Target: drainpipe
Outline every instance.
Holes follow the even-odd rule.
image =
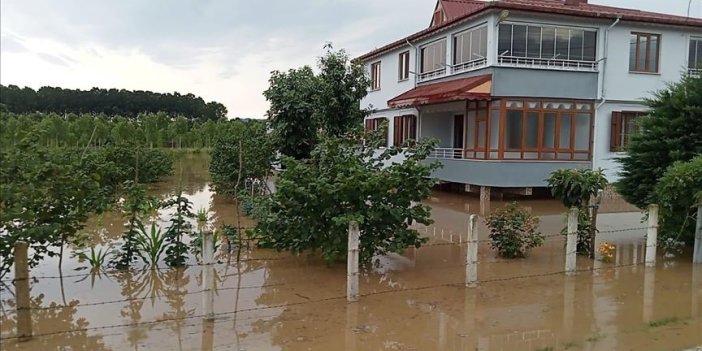
[[[415,87],[416,87],[418,79],[418,67],[419,61],[418,59],[419,55],[419,51],[417,47],[415,46],[406,38],[405,40],[407,44],[415,50],[415,68],[414,73]],[[421,122],[422,120],[419,112],[419,108],[415,108],[417,109],[417,133],[416,138],[419,139],[421,134]]]
[[[602,59],[603,63],[602,72],[602,85],[600,95],[601,101],[598,105],[596,109],[597,110],[602,107],[607,100],[606,97],[606,90],[605,86],[606,78],[606,70],[608,58],[608,37],[609,31],[619,23],[622,17],[621,14],[606,30],[604,36],[604,55]]]

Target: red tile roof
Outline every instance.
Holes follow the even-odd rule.
[[[453,101],[470,100],[490,100],[490,93],[471,93],[470,90],[482,84],[491,80],[491,75],[482,75],[468,78],[452,80],[419,86],[400,95],[388,101],[388,106],[393,107],[398,107],[415,106]]]
[[[691,27],[702,29],[702,18],[678,16],[630,9],[613,7],[584,3],[573,5],[565,5],[563,0],[501,0],[491,1],[469,0],[442,0],[448,20],[440,25],[424,29],[407,37],[374,50],[357,58],[363,60],[378,55],[404,45],[409,41],[420,39],[431,34],[451,27],[492,10],[504,10],[530,12],[613,20],[620,17],[622,21],[639,22]]]

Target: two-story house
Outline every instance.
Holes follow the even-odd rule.
[[[619,168],[615,159],[636,129],[636,120],[647,110],[642,100],[669,82],[676,82],[685,74],[698,74],[702,64],[702,19],[684,17],[590,4],[587,0],[438,0],[428,28],[360,56],[372,80],[371,88],[361,107],[375,110],[366,120],[366,128],[375,128],[385,119],[388,123],[388,145],[398,144],[410,138],[435,137],[440,143],[431,156],[444,164],[434,175],[442,181],[477,187],[489,194],[490,188],[516,188],[529,195],[533,188],[543,187],[550,172],[560,168],[603,168],[610,181],[616,181]]]

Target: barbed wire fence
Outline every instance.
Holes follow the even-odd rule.
[[[505,277],[482,278],[478,276],[478,265],[511,264],[510,260],[479,263],[477,253],[480,245],[490,243],[489,239],[478,240],[478,231],[476,227],[477,216],[470,215],[464,235],[458,232],[440,231],[437,235],[436,228],[422,225],[413,227],[426,235],[449,241],[443,242],[431,242],[419,249],[444,246],[466,247],[465,267],[466,275],[464,280],[410,287],[403,287],[362,293],[349,291],[345,295],[341,294],[317,299],[260,306],[223,311],[214,311],[212,306],[207,306],[214,293],[232,290],[259,289],[291,285],[285,283],[227,287],[215,287],[213,279],[203,279],[202,289],[182,292],[182,296],[202,294],[203,298],[203,313],[127,323],[88,327],[42,333],[31,333],[31,311],[54,309],[70,307],[75,308],[105,305],[152,299],[154,296],[140,296],[121,299],[64,305],[42,306],[35,307],[29,306],[29,288],[25,291],[16,290],[17,300],[16,312],[19,319],[29,320],[29,327],[18,322],[16,335],[4,336],[4,340],[23,340],[78,332],[99,331],[156,324],[177,321],[186,321],[198,319],[216,322],[226,321],[240,313],[262,311],[336,301],[347,301],[352,302],[375,296],[449,287],[470,289],[480,285],[509,281],[563,275],[571,276],[578,273],[606,271],[641,265],[638,261],[629,263],[599,266],[594,265],[579,269],[575,265],[575,250],[570,249],[569,241],[577,240],[577,224],[570,223],[568,233],[553,233],[542,236],[546,242],[565,242],[565,249],[563,253],[554,257],[565,258],[564,269],[540,273],[524,274]],[[646,241],[645,266],[650,268],[655,266],[656,239],[658,226],[657,209],[652,207],[649,211],[648,226],[598,231],[598,235],[647,230]],[[87,277],[90,273],[59,276],[46,276],[30,277],[19,269],[13,280],[17,290],[23,283],[33,279],[57,279],[71,277]],[[231,262],[215,262],[213,258],[213,250],[203,250],[203,261],[189,266],[200,266],[203,270],[203,277],[208,270],[212,273],[216,265],[227,265]],[[288,260],[300,258],[291,255],[256,258],[243,258],[239,262]],[[359,286],[359,274],[349,265],[347,276],[347,286]],[[348,255],[350,262],[358,262],[358,251],[349,251]],[[569,221],[577,220],[577,212],[571,213]],[[357,231],[358,226],[351,223],[349,231]],[[20,303],[19,295],[26,295],[25,303]],[[262,318],[260,314],[239,320]],[[173,269],[168,267],[152,267],[158,270]],[[203,243],[213,240],[211,234]],[[203,322],[188,324],[194,327]],[[352,244],[349,248],[358,247]],[[117,273],[122,271],[109,272]]]

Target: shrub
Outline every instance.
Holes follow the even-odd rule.
[[[518,258],[525,257],[528,251],[532,248],[542,245],[544,240],[542,235],[537,229],[539,222],[538,218],[531,215],[514,202],[497,210],[487,218],[487,224],[490,229],[491,248],[498,251],[499,256],[506,258]]]
[[[683,241],[688,244],[692,244],[694,237],[696,208],[699,204],[697,197],[702,190],[702,154],[687,162],[676,162],[667,169],[655,188],[655,197],[660,209],[660,222],[659,239],[662,243]]]

